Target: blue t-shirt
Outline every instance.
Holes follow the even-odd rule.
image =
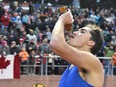
[[[89,84],[81,78],[81,77],[78,70],[77,66],[75,66],[70,69],[67,68],[64,72],[61,78],[59,85],[59,87],[95,87]]]

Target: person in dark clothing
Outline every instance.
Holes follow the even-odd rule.
[[[11,54],[15,55],[19,53],[19,49],[16,45],[16,42],[14,41],[11,42],[10,50],[10,54]]]
[[[34,11],[34,7],[32,1],[29,3],[29,15],[32,15]]]
[[[4,14],[5,14],[5,10],[3,8],[1,4],[0,7],[0,21],[1,23],[1,19]]]
[[[32,40],[26,45],[26,49],[29,54],[33,53],[31,52],[34,51],[36,52],[37,48],[37,47],[34,41],[35,40]]]
[[[47,55],[51,53],[51,51],[50,47],[48,43],[48,38],[45,37],[40,45],[39,44],[38,51],[37,50],[38,54],[42,55],[41,56],[41,57],[43,64],[43,73],[45,76],[46,72],[46,65],[47,59],[43,56],[49,56]],[[50,75],[52,70],[50,66],[48,69],[48,73],[49,71],[48,75],[49,73]]]

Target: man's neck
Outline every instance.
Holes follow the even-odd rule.
[[[81,47],[83,48],[77,48],[78,50],[83,51],[90,52],[90,49],[86,47]]]

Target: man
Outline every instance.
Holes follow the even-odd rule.
[[[64,25],[69,24],[74,22],[73,17],[69,8],[68,12],[66,12],[60,16],[54,28],[52,33],[52,37],[50,43],[51,48],[53,52],[60,56],[65,60],[69,62],[71,65],[67,68],[62,77],[59,84],[59,87],[103,87],[104,79],[103,67],[101,63],[97,57],[94,55],[98,52],[102,45],[103,40],[101,36],[100,37],[100,32],[97,26],[91,25],[86,26],[80,29],[69,36],[68,44],[65,40],[64,35]]]
[[[18,54],[20,50],[17,46],[15,41],[12,41],[10,47],[10,54],[14,54],[14,55]]]
[[[46,58],[42,56],[49,56],[47,55],[51,53],[51,52],[48,42],[48,38],[45,37],[42,42],[39,46],[38,49],[38,53],[40,54],[43,61],[43,67],[42,65],[43,69],[43,73],[45,76],[46,72]],[[52,71],[48,71],[50,72]],[[51,73],[47,73],[49,74]]]

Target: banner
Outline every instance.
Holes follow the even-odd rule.
[[[0,59],[0,79],[11,79],[18,78],[16,79],[20,78],[20,60],[18,55],[14,56],[15,55],[9,55],[5,56],[1,56]]]

